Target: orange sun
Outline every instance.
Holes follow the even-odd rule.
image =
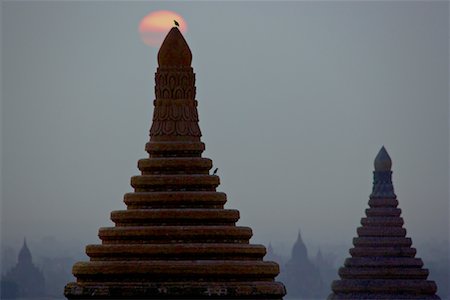
[[[152,47],[159,47],[161,44],[165,36],[171,28],[175,26],[174,21],[175,19],[179,24],[179,30],[184,34],[187,30],[187,24],[185,20],[178,14],[174,12],[165,10],[153,12],[145,16],[141,21],[139,25],[139,31],[142,39],[144,43]]]

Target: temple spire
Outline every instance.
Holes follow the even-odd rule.
[[[391,171],[392,163],[391,159],[383,144],[383,146],[379,151],[374,161],[374,167],[376,172],[384,172]]]
[[[374,160],[373,184],[373,188],[370,197],[373,198],[386,198],[395,199],[396,197],[394,192],[394,188],[392,182],[392,173],[391,169],[392,165],[392,161],[389,155],[384,146],[382,146]]]
[[[173,67],[181,66],[190,67],[192,60],[192,54],[188,45],[186,41],[181,33],[177,27],[173,27],[169,32],[165,38],[162,44],[158,53],[158,64],[160,67],[175,66]]]
[[[178,28],[173,27],[167,35],[158,53],[158,62],[159,66],[155,75],[155,90],[154,111],[151,129],[150,130],[150,141],[146,147],[147,151],[152,155],[159,156],[172,156],[181,154],[180,150],[185,154],[187,153],[199,156],[204,149],[204,144],[200,141],[201,131],[198,122],[197,100],[195,100],[196,91],[195,82],[195,75],[191,66],[192,55],[188,45]]]
[[[23,263],[27,264],[32,263],[32,258],[31,253],[28,247],[26,242],[26,238],[24,238],[23,244],[18,257],[19,263]]]

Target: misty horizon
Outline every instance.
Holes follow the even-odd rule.
[[[252,227],[252,243],[271,245],[286,257],[300,229],[311,256],[319,249],[337,247],[341,253],[350,248],[368,201],[372,186],[373,160],[381,146],[385,145],[393,161],[393,182],[408,235],[427,265],[436,250],[449,254],[449,70],[448,2],[395,2],[391,3],[319,2],[252,3],[248,2],[215,3],[191,2],[82,3],[22,2],[4,1],[2,5],[1,200],[1,246],[20,247],[24,237],[33,245],[39,245],[41,239],[51,239],[66,255],[79,256],[87,244],[99,244],[98,228],[112,226],[110,211],[126,209],[122,196],[131,190],[130,177],[138,174],[137,161],[149,155],[144,151],[152,118],[157,48],[150,48],[140,40],[138,26],[140,19],[153,10],[168,9],[180,13],[189,25],[185,37],[192,51],[202,140],[207,146],[203,156],[212,159],[221,181],[218,191],[226,192],[228,199],[225,207],[240,210],[239,225]],[[343,264],[344,256],[336,258],[338,264]]]

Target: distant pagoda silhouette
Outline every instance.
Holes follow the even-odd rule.
[[[339,269],[340,280],[333,281],[332,286],[333,293],[327,299],[440,299],[436,294],[437,288],[435,282],[427,280],[429,273],[427,269],[423,269],[423,261],[419,258],[415,258],[416,249],[411,247],[412,243],[411,238],[406,237],[406,230],[402,227],[404,222],[400,216],[401,210],[397,208],[398,204],[392,182],[391,160],[386,150],[383,146],[376,157],[374,163],[373,191],[370,196],[369,207],[366,211],[366,217],[361,219],[362,226],[357,229],[358,236],[353,241],[354,247],[349,250],[352,257],[346,259],[343,267]]]
[[[287,296],[289,297],[301,299],[319,299],[326,296],[323,292],[323,282],[319,270],[316,265],[312,263],[308,256],[307,248],[302,238],[300,230],[299,229],[297,239],[292,248],[291,257],[283,267],[280,276],[280,280],[285,284],[287,291]]]
[[[2,281],[10,285],[14,285],[17,289],[17,295],[13,296],[22,297],[37,297],[45,295],[45,280],[42,271],[37,268],[33,263],[32,256],[25,239],[24,239],[22,247],[19,252],[17,265],[7,272]],[[1,291],[0,298],[6,298],[13,295],[8,295],[9,290],[7,289]]]
[[[212,161],[201,156],[206,146],[200,141],[201,133],[198,122],[195,80],[195,75],[191,66],[192,55],[188,45],[179,30],[174,26],[167,35],[158,53],[158,67],[155,77],[155,93],[153,121],[150,131],[150,141],[145,145],[150,158],[139,160],[138,167],[142,175],[130,178],[134,192],[125,194],[124,201],[128,210],[113,211],[110,216],[116,227],[100,228],[99,235],[102,245],[88,245],[85,250],[91,261],[75,263],[73,273],[78,280],[65,286],[65,296],[70,299],[272,299],[282,299],[285,293],[284,284],[274,281],[280,269],[276,263],[263,261],[266,250],[264,246],[248,244],[252,234],[251,228],[236,226],[239,216],[239,210],[224,209],[226,194],[215,191],[219,184],[219,177],[208,173],[212,166]]]

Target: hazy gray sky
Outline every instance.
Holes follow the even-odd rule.
[[[187,40],[193,53],[193,66],[196,73],[200,123],[206,148],[204,156],[213,159],[222,183],[218,190],[228,193],[227,208],[239,209],[242,217],[238,224],[252,226],[255,243],[290,244],[300,227],[305,240],[316,244],[341,243],[350,245],[371,193],[373,159],[383,143],[393,159],[394,183],[407,230],[415,243],[436,239],[443,241],[449,238],[449,93],[449,15],[448,2],[224,2],[61,2],[3,1],[1,26],[2,124],[2,193],[1,220],[2,240],[18,241],[24,236],[55,236],[63,240],[74,240],[81,249],[88,243],[98,243],[97,233],[100,226],[113,226],[108,216],[112,210],[124,209],[122,194],[132,191],[129,177],[138,174],[137,160],[144,157],[153,108],[152,104],[157,50],[142,43],[137,30],[140,19],[151,11],[165,9],[176,11],[188,22]]]

